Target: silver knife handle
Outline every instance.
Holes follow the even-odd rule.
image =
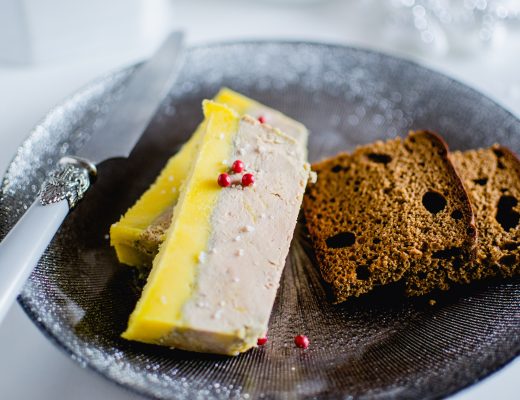
[[[83,196],[90,186],[90,177],[96,175],[97,171],[95,165],[86,159],[74,156],[65,156],[59,161],[58,166],[49,176],[42,186],[40,194],[40,200],[43,205],[55,203],[63,200],[67,200],[71,210]]]
[[[90,185],[89,174],[95,174],[95,167],[85,160],[74,157],[64,157],[60,162],[58,168],[51,173],[43,185],[37,200],[33,203],[0,244],[0,322],[2,321],[32,271],[71,208],[81,199]]]

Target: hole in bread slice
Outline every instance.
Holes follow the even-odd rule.
[[[516,256],[514,255],[506,255],[502,257],[501,257],[499,261],[499,263],[505,266],[513,266],[516,262]]]
[[[369,153],[368,155],[367,153],[367,158],[371,161],[377,163],[385,164],[385,165],[392,161],[392,157],[390,155],[382,153]]]
[[[370,277],[370,271],[368,266],[366,265],[361,265],[356,268],[356,275],[357,279],[365,281],[369,279]]]
[[[455,220],[459,220],[462,219],[463,215],[463,214],[458,208],[451,213],[451,218]]]
[[[445,197],[441,194],[435,191],[430,190],[424,194],[422,199],[422,203],[427,210],[432,214],[436,214],[441,211],[446,207],[447,203]]]
[[[474,179],[473,182],[478,185],[483,186],[487,184],[488,180],[488,178],[482,178],[478,179]]]
[[[356,238],[355,234],[352,232],[342,232],[326,239],[326,243],[329,248],[339,248],[348,247],[352,246],[355,242]]]
[[[498,201],[497,208],[496,219],[505,231],[508,231],[513,228],[517,226],[520,220],[520,213],[512,209],[518,204],[518,200],[515,197],[507,195],[502,195]]]

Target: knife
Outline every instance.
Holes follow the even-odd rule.
[[[63,157],[59,162],[55,170],[49,174],[43,184],[38,197],[0,244],[0,322],[1,322],[40,258],[70,210],[74,207],[91,185],[92,178],[96,175],[96,165],[108,159],[128,156],[151,120],[160,104],[177,77],[183,53],[183,34],[179,32],[172,32],[152,57],[135,71],[124,90],[119,101],[112,106],[100,127],[95,129],[90,138],[76,154]]]

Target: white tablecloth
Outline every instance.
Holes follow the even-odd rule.
[[[403,55],[458,79],[483,92],[520,117],[520,32],[510,33],[501,47],[480,52],[472,56],[431,55],[411,53],[378,37],[374,30],[359,23],[360,15],[350,15],[349,2],[316,2],[298,7],[274,1],[204,0],[180,1],[153,0],[148,2],[142,16],[145,29],[134,47],[125,45],[92,57],[60,58],[61,50],[48,47],[49,61],[22,66],[0,63],[0,172],[5,171],[18,146],[50,108],[99,75],[147,57],[158,43],[158,30],[166,27],[181,28],[186,31],[189,45],[210,41],[241,39],[298,39],[339,43],[372,48],[396,55]],[[48,341],[38,330],[16,303],[0,327],[0,399],[133,399],[141,398],[107,381],[91,371],[82,369]],[[520,361],[518,359],[481,382],[455,395],[452,399],[517,399],[515,380],[520,376]],[[107,32],[98,35],[94,32],[87,35],[91,48],[105,41]],[[48,14],[60,22],[67,18],[66,12],[59,8]],[[114,24],[113,38],[125,40]],[[125,18],[125,10],[120,10],[120,18]]]

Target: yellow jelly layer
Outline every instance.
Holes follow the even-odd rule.
[[[233,110],[221,104],[205,101],[203,104],[205,120],[202,126],[206,128],[201,131],[199,153],[189,173],[177,204],[171,225],[157,255],[153,261],[152,269],[139,301],[130,317],[128,327],[122,336],[127,339],[150,343],[159,343],[161,339],[189,334],[190,326],[183,326],[182,307],[192,295],[200,253],[206,250],[211,231],[210,218],[221,188],[216,180],[219,173],[225,172],[226,167],[221,162],[232,155],[233,139],[237,132],[239,117]],[[228,340],[235,334],[230,332]],[[220,340],[225,341],[225,333]]]
[[[125,214],[119,221],[111,226],[110,233],[111,245],[115,247],[116,253],[120,262],[132,266],[140,266],[150,264],[157,249],[150,245],[143,236],[144,231],[169,208],[177,202],[182,184],[187,176],[197,153],[203,135],[205,131],[204,121],[188,141],[184,144],[180,151],[170,158],[167,164],[153,184]],[[238,93],[226,88],[222,88],[215,97],[214,101],[228,106],[240,115],[246,114],[249,109],[258,103]]]
[[[187,176],[200,143],[200,138],[204,131],[204,122],[197,129],[189,141],[185,143],[179,152],[169,159],[165,167],[152,185],[126,213],[119,221],[111,226],[110,233],[111,245],[115,247],[116,253],[120,262],[133,266],[140,266],[151,260],[152,255],[156,253],[155,249],[146,250],[146,243],[140,244],[144,241],[141,236],[147,227],[151,224],[167,209],[177,202],[182,184]]]

